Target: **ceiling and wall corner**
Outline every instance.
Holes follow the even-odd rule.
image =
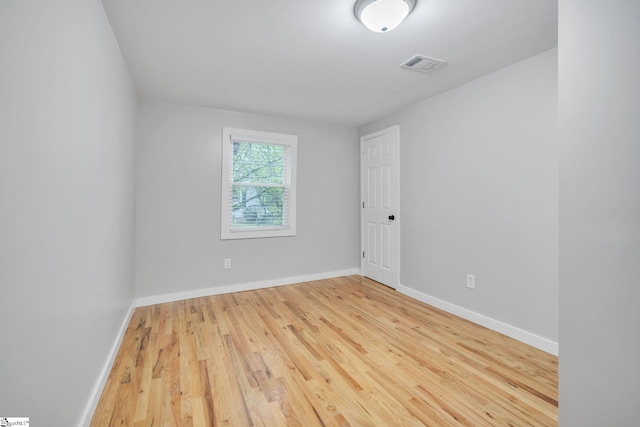
[[[354,1],[335,0],[311,1],[270,1],[258,0],[181,2],[173,0],[102,0],[141,97],[177,103],[240,111],[326,121],[359,126],[403,107],[440,93],[557,46],[557,0],[419,0],[412,12],[398,28],[388,33],[374,33],[365,28],[353,14]],[[400,63],[417,54],[445,60],[449,65],[427,74],[415,73],[399,68]]]

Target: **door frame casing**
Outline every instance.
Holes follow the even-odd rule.
[[[395,283],[383,283],[396,290],[400,284],[400,254],[401,250],[400,243],[400,219],[402,218],[400,210],[400,125],[396,125],[365,135],[360,137],[360,209],[361,214],[360,227],[361,236],[360,257],[360,269],[363,276],[365,272],[365,259],[362,255],[366,248],[365,241],[366,230],[365,217],[365,210],[363,206],[366,190],[365,186],[366,182],[364,166],[365,152],[364,148],[366,140],[388,133],[395,132],[396,136],[397,152],[396,161],[394,165],[398,174],[396,193],[398,202],[396,213],[397,219],[395,225],[397,229],[396,235],[397,245],[396,263],[397,269],[396,273],[393,278]]]

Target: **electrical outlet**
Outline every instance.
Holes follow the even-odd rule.
[[[470,274],[467,274],[467,278],[466,283],[468,288],[473,289],[475,289],[475,276]]]
[[[225,258],[224,261],[224,268],[226,269],[230,269],[231,267],[231,259],[229,258]]]

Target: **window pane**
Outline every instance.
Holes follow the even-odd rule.
[[[287,193],[283,187],[260,187],[232,185],[232,191],[231,228],[244,227],[267,227],[282,226],[286,225],[286,216],[282,213],[286,211]]]
[[[297,135],[292,135],[223,127],[223,157],[222,172],[221,239],[237,239],[290,236],[296,236],[296,179]]]
[[[233,182],[244,182],[270,184],[283,184],[285,175],[284,164],[285,147],[281,145],[274,145],[236,141],[233,144]]]

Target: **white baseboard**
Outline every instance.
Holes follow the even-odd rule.
[[[253,290],[317,280],[360,274],[360,268],[351,269],[328,272],[299,276],[268,280],[256,282],[216,287],[154,296],[137,298],[135,302],[137,308],[139,307],[201,297]]]
[[[120,328],[101,371],[99,375],[98,380],[90,394],[87,404],[78,424],[79,427],[88,427],[90,423],[106,383],[127,328],[136,307],[134,301],[131,305],[127,313],[124,318]]]
[[[505,323],[448,302],[431,296],[403,285],[398,285],[397,291],[425,303],[495,331],[537,348],[558,357],[559,351],[558,343]]]

